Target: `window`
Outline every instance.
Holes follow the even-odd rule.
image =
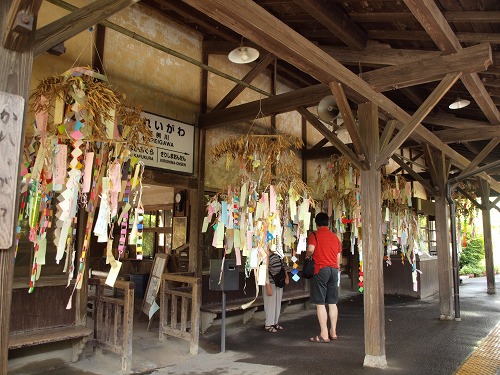
[[[427,253],[432,256],[437,256],[436,247],[436,232],[435,219],[431,216],[419,215],[420,240],[420,250]]]
[[[161,209],[150,210],[146,208],[143,218],[143,258],[154,258],[156,253],[170,253],[172,246],[172,227],[173,207],[170,205],[161,208]]]

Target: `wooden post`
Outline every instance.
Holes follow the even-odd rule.
[[[446,186],[448,175],[448,168],[447,168],[444,154],[440,150],[434,154],[434,164],[436,168],[437,179],[434,183],[439,188],[436,197],[435,209],[436,213],[436,242],[438,262],[439,297],[440,301],[440,320],[454,320],[452,285],[452,267],[450,251],[450,238],[449,211],[446,196]]]
[[[483,179],[479,179],[481,195],[482,210],[483,234],[485,257],[487,284],[487,294],[495,294],[495,276],[493,252],[491,225],[491,218],[490,213],[491,209],[490,194],[490,184]]]
[[[0,25],[2,45],[0,49],[0,92],[19,96],[24,98],[23,120],[20,140],[19,151],[19,161],[22,154],[25,130],[25,121],[27,112],[33,57],[34,33],[36,29],[36,19],[42,0],[21,1],[5,0],[0,2]],[[15,239],[9,249],[0,249],[0,374],[6,374],[8,361],[8,347],[12,293],[12,286],[14,270],[15,244]],[[33,23],[31,27],[31,32],[17,33],[12,30],[13,26],[11,21],[19,12],[23,12],[27,15],[32,17]],[[11,227],[6,229],[12,232],[14,240],[17,223],[19,200],[19,193],[10,198],[15,201],[13,214],[14,222]],[[13,180],[14,186],[13,191],[18,192],[20,187]],[[17,168],[17,176],[19,176],[19,165],[10,168]],[[4,43],[8,40],[8,46]],[[4,108],[0,108],[1,113]],[[20,181],[19,177],[15,181]]]
[[[382,368],[387,365],[385,350],[385,335],[383,265],[383,240],[381,230],[382,219],[381,212],[381,172],[376,168],[377,158],[379,151],[379,142],[377,105],[371,103],[360,104],[358,111],[360,124],[361,139],[364,145],[367,169],[361,171],[361,185],[362,235],[361,249],[363,256],[364,288],[364,323],[365,351],[364,366]]]

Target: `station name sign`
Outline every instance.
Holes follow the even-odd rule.
[[[194,126],[174,120],[145,112],[141,112],[141,116],[146,119],[148,125],[152,133],[152,137],[147,146],[148,141],[133,150],[135,156],[147,166],[168,170],[192,174],[193,172],[194,146]]]

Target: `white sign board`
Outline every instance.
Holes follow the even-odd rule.
[[[16,95],[0,92],[0,160],[3,160],[0,164],[0,249],[7,249],[11,247],[13,243],[13,234],[15,222],[17,186],[19,166],[19,156],[23,126],[24,104],[24,98]]]
[[[193,174],[194,145],[194,126],[174,120],[145,112],[142,112],[142,117],[146,118],[149,126],[152,132],[152,137],[150,140],[150,146],[139,146],[133,153],[147,166]]]

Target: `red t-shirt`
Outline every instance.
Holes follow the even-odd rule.
[[[308,244],[315,246],[313,257],[315,265],[315,274],[317,274],[322,267],[331,267],[338,268],[338,255],[341,251],[341,244],[336,234],[332,232],[325,226],[319,227],[315,233],[316,237],[311,233],[308,239]]]

